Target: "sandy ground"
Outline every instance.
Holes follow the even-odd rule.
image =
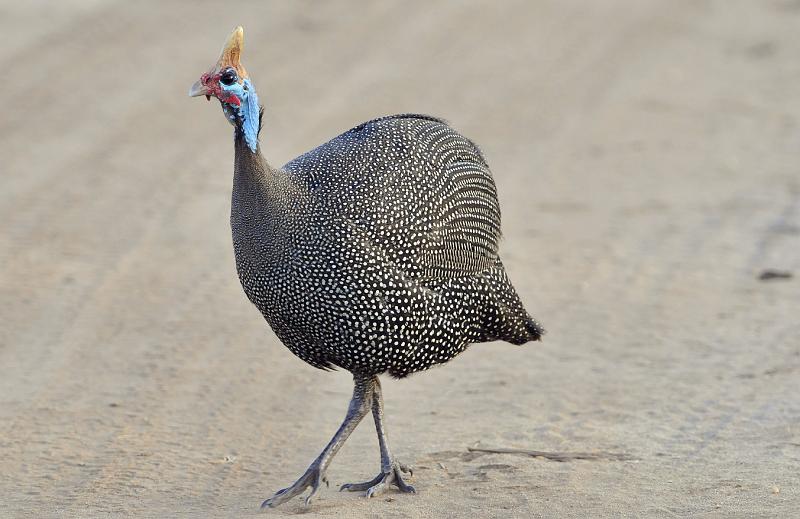
[[[323,489],[309,516],[339,517],[791,517],[800,509],[800,2],[795,0],[731,1],[475,2],[256,2],[238,7],[221,3],[4,2],[0,8],[4,102],[0,127],[0,517],[245,517],[257,514],[260,501],[294,480],[328,440],[343,416],[352,386],[348,372],[324,373],[301,363],[281,345],[243,295],[235,275],[228,219],[232,163],[231,131],[216,105],[185,96],[189,85],[211,64],[231,27],[246,26],[246,64],[268,110],[262,138],[268,159],[278,165],[363,120],[388,113],[416,111],[442,115],[482,146],[494,170],[504,212],[503,258],[528,308],[550,331],[543,343],[520,348],[505,344],[477,345],[448,365],[403,381],[385,380],[390,441],[397,456],[415,467],[416,496],[392,494],[373,500],[333,491],[336,484],[373,477],[379,466],[373,426],[363,423],[330,467],[331,489]],[[474,446],[624,454],[632,458],[557,462],[517,455],[469,453]],[[759,272],[771,268],[794,272],[794,279],[758,280]],[[298,499],[267,514],[279,516],[306,512]]]

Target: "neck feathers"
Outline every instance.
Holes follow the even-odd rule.
[[[304,206],[307,195],[284,170],[272,168],[263,158],[259,149],[253,152],[246,140],[244,133],[237,131],[235,142],[235,158],[231,208],[231,222],[238,263],[262,264],[273,260],[272,256],[285,247],[286,237],[291,236],[293,231],[288,227],[297,226],[297,219],[294,215]]]

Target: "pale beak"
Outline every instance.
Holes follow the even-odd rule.
[[[193,84],[189,91],[189,97],[205,96],[209,96],[211,93],[207,86],[202,83],[201,80],[199,80]]]

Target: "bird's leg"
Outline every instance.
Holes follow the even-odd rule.
[[[381,386],[377,376],[376,376],[373,383],[374,385],[372,403],[372,410],[379,442],[381,458],[381,473],[372,480],[361,483],[351,483],[343,485],[339,490],[358,491],[365,491],[368,498],[379,494],[386,490],[390,485],[394,485],[402,492],[414,493],[415,489],[403,480],[402,473],[408,473],[413,476],[412,469],[398,462],[389,451],[383,420],[383,400]]]
[[[370,376],[354,375],[354,390],[345,419],[339,429],[325,448],[309,467],[303,475],[292,485],[275,493],[272,497],[262,503],[261,508],[275,507],[304,492],[306,488],[311,487],[311,493],[306,497],[305,504],[309,505],[322,482],[328,483],[325,474],[332,459],[362,419],[369,411],[373,398],[374,385],[377,378]]]

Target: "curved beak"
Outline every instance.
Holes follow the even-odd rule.
[[[189,96],[192,97],[205,96],[209,96],[211,93],[207,86],[203,84],[201,80],[199,80],[193,84],[189,91]]]

